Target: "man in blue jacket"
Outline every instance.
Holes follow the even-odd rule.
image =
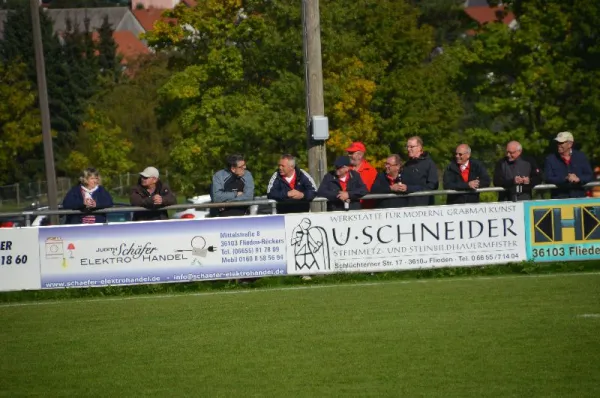
[[[551,191],[551,196],[553,199],[585,197],[585,190],[582,186],[593,180],[593,173],[589,162],[585,154],[573,148],[574,137],[570,132],[560,132],[555,139],[557,147],[557,152],[548,156],[545,162],[545,174],[546,182],[550,184],[555,184],[558,188]]]
[[[280,157],[278,167],[278,171],[273,174],[269,182],[267,190],[267,198],[278,201],[277,210],[279,214],[306,212],[310,211],[310,202],[316,195],[316,185],[312,177],[305,171],[296,166],[295,157],[290,154],[285,154]]]
[[[359,173],[349,168],[351,164],[349,156],[339,156],[334,163],[335,170],[327,173],[324,177],[317,192],[317,196],[328,198],[327,209],[329,211],[357,210],[361,209],[360,199],[368,193],[367,187],[361,178]]]

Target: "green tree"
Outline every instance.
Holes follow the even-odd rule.
[[[502,24],[489,24],[468,44],[462,57],[465,61],[465,84],[474,101],[476,111],[483,115],[488,122],[487,126],[474,127],[466,133],[476,141],[490,145],[495,144],[500,152],[508,139],[519,139],[529,152],[539,156],[553,149],[552,140],[558,131],[568,130],[572,131],[585,151],[595,158],[600,157],[599,147],[598,122],[595,115],[600,105],[600,93],[597,89],[598,77],[598,47],[596,38],[600,32],[595,21],[600,12],[600,4],[593,1],[568,2],[535,0],[524,2],[518,1],[512,2],[519,25],[518,29],[512,30]]]
[[[98,60],[98,65],[102,76],[107,80],[111,82],[118,82],[122,76],[122,72],[121,61],[122,57],[117,54],[117,45],[113,37],[114,30],[108,19],[108,15],[104,15],[102,24],[98,30],[98,40],[96,45]]]
[[[111,176],[129,172],[133,166],[133,162],[129,158],[132,146],[131,142],[125,138],[121,128],[117,126],[106,116],[89,107],[86,111],[86,117],[81,127],[81,132],[74,150],[69,154],[65,163],[69,172],[74,175],[84,168],[92,166],[101,170],[106,184],[110,184]]]
[[[42,142],[40,117],[36,102],[36,94],[26,75],[25,65],[21,63],[4,64],[0,61],[0,184],[13,182],[30,172],[36,173],[37,169],[32,171],[30,159],[36,147],[40,147]]]
[[[212,173],[221,167],[226,153],[242,152],[249,156],[249,165],[256,178],[259,194],[264,188],[281,152],[292,152],[300,155],[300,165],[305,167],[306,148],[303,51],[302,44],[301,4],[292,0],[274,2],[230,0],[226,1],[206,0],[194,8],[178,7],[165,15],[178,20],[178,25],[161,21],[147,37],[149,44],[159,51],[170,55],[170,66],[175,73],[159,91],[161,101],[160,112],[178,121],[182,130],[182,138],[171,152],[174,167],[183,176],[191,176],[186,182],[185,193],[207,189]],[[419,11],[404,1],[382,0],[364,0],[356,2],[330,0],[321,2],[321,20],[326,113],[330,119],[331,138],[328,143],[329,155],[339,155],[351,140],[363,140],[369,147],[370,160],[378,162],[410,135],[420,133],[433,143],[444,144],[459,126],[462,115],[460,98],[451,91],[457,73],[454,61],[432,61],[430,55],[435,46],[434,29],[419,23]],[[416,124],[419,114],[431,114],[425,123]],[[430,85],[423,85],[420,79],[435,79]],[[403,100],[390,105],[397,96]],[[447,148],[433,154],[447,153]]]
[[[160,170],[171,169],[170,153],[171,147],[181,139],[181,133],[178,123],[174,120],[160,121],[160,115],[156,112],[159,105],[158,89],[168,80],[172,73],[168,70],[166,57],[152,55],[143,59],[139,59],[135,65],[128,65],[137,72],[128,79],[123,80],[118,84],[96,94],[91,101],[93,108],[105,115],[122,129],[123,136],[132,143],[132,149],[128,156],[136,170],[141,170],[150,165],[156,166]]]

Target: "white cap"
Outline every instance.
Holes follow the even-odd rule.
[[[147,167],[140,173],[138,173],[142,176],[147,178],[152,177],[158,178],[159,176],[159,171],[154,167]]]
[[[562,132],[558,133],[558,134],[554,140],[560,143],[567,142],[573,142],[574,140],[572,133],[565,131],[566,132]]]

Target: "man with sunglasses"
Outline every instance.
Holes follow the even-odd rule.
[[[451,194],[447,196],[447,204],[479,203],[480,198],[479,193],[474,192],[476,189],[489,187],[491,182],[485,166],[479,161],[471,158],[471,148],[466,144],[460,144],[455,151],[455,160],[450,163],[446,168],[443,177],[444,189],[467,191],[463,194]]]
[[[176,204],[176,198],[170,188],[159,179],[159,171],[154,167],[146,167],[140,174],[137,185],[133,187],[130,193],[130,205],[142,207],[151,210],[143,212],[134,212],[133,221],[164,220],[168,220],[168,214],[166,210],[160,210],[165,207]]]
[[[593,172],[589,161],[585,154],[577,150],[573,149],[574,138],[571,132],[560,132],[553,141],[556,141],[557,151],[546,158],[545,167],[546,182],[550,184],[555,184],[558,188],[551,191],[551,198],[555,199],[568,198],[577,198],[586,196],[585,190],[582,186],[593,180]]]
[[[495,187],[503,187],[505,191],[499,193],[499,201],[523,201],[532,199],[532,188],[542,182],[542,175],[540,170],[533,158],[528,158],[522,155],[522,145],[517,141],[510,141],[506,147],[506,156],[497,162],[494,172],[493,182]]]

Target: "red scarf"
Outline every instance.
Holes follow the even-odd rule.
[[[296,179],[297,177],[295,171],[290,181],[289,180],[289,185],[293,191],[294,188],[295,190]]]
[[[399,176],[395,178],[390,176],[386,174],[386,177],[390,186],[394,185],[395,183],[400,181],[400,175],[397,175]]]
[[[469,175],[470,169],[470,161],[464,169],[463,167],[459,166],[462,178],[464,182],[468,182]]]
[[[342,189],[342,191],[347,191],[347,187],[348,181],[351,175],[347,174],[344,181],[343,182],[341,178],[339,179],[338,179]]]

